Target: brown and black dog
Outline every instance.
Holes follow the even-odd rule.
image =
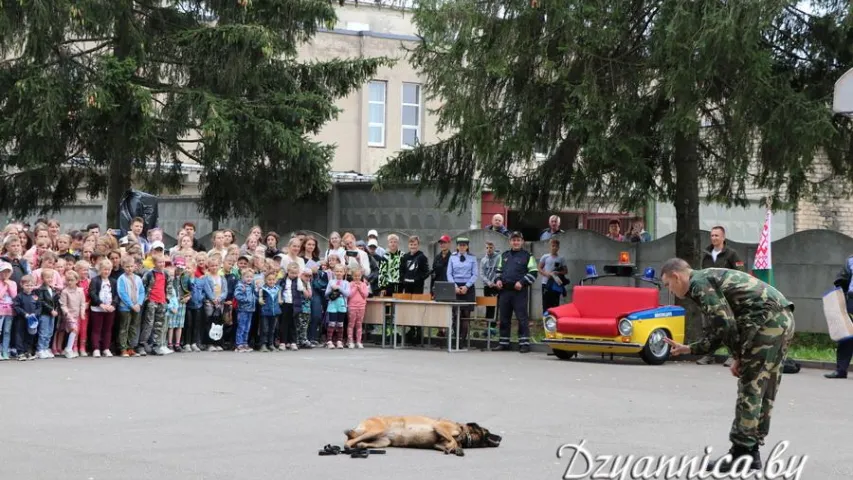
[[[499,447],[502,437],[491,433],[486,429],[474,423],[465,424],[422,416],[379,416],[366,419],[356,427],[344,432],[348,439],[344,445],[348,448],[379,448],[392,447],[437,449],[447,454],[464,455],[464,448]]]

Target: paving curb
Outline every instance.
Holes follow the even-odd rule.
[[[824,370],[835,370],[835,362],[793,359],[804,368]],[[532,343],[530,352],[537,353],[551,354],[551,350],[549,346],[539,343]],[[689,362],[694,363],[702,357],[695,355],[685,355],[669,361],[672,362]],[[478,339],[472,339],[470,345],[472,349],[485,349],[488,342]],[[431,338],[431,342],[426,342],[436,347],[444,347],[446,350],[446,339]],[[722,365],[728,357],[724,355],[714,355],[718,365]],[[614,358],[635,358],[634,356],[630,356],[614,354]],[[511,343],[511,349],[517,352],[518,348],[517,343]],[[497,340],[491,340],[492,347],[497,345]],[[464,348],[461,342],[460,343],[460,348]]]

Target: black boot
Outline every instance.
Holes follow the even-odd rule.
[[[759,450],[759,445],[757,444],[752,448],[751,453],[753,457],[753,461],[750,467],[754,470],[762,470],[762,463]]]
[[[824,378],[837,379],[846,379],[847,377],[847,371],[842,371],[836,370],[832,372],[824,375],[826,377]]]
[[[740,458],[745,456],[750,458],[750,470],[757,470],[761,468],[761,462],[758,447],[748,448],[740,446],[732,446],[729,452],[732,458],[727,460],[723,458],[709,462],[706,471],[711,471],[715,470],[721,473],[727,473],[731,471],[733,466]],[[720,463],[719,468],[715,468],[718,462]]]

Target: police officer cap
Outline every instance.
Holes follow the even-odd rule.
[[[459,237],[456,239],[456,243],[457,245],[462,244],[466,244],[466,245],[470,243],[468,238],[466,237]]]

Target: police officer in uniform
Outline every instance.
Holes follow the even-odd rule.
[[[665,337],[674,355],[687,354],[704,354],[715,351],[722,344],[729,348],[734,360],[730,368],[733,375],[739,378],[735,417],[730,431],[731,461],[726,457],[719,461],[719,472],[728,472],[736,462],[739,470],[744,461],[754,469],[761,469],[759,449],[769,431],[772,409],[782,375],[782,368],[794,330],[794,305],[773,287],[744,272],[730,269],[710,268],[695,271],[683,260],[675,258],[665,262],[661,269],[661,277],[664,285],[679,298],[689,298],[698,304],[711,326],[702,339],[689,345],[681,345]],[[708,469],[715,468],[713,462]]]
[[[534,283],[538,273],[537,263],[532,253],[522,249],[524,241],[520,232],[516,231],[510,235],[511,249],[501,254],[497,266],[497,278],[496,285],[499,290],[498,307],[500,319],[500,335],[499,344],[493,351],[510,351],[511,321],[514,310],[518,323],[518,340],[520,353],[526,353],[530,352],[529,335],[528,294],[530,286]]]

